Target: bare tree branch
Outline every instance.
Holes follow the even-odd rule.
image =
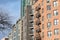
[[[1,11],[0,12],[0,24],[2,24],[2,26],[0,26],[0,29],[5,30],[3,29],[11,28],[12,24],[11,20],[9,19],[11,18],[8,14],[7,12]]]

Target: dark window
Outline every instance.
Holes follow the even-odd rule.
[[[47,10],[51,10],[51,5],[47,5]]]

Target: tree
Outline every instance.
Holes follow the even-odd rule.
[[[12,23],[11,18],[8,13],[2,10],[0,10],[0,31],[5,30],[3,29],[11,28],[12,27]]]

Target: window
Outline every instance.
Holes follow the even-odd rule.
[[[59,21],[58,19],[54,19],[54,25],[58,25]]]
[[[48,28],[52,27],[51,26],[51,22],[48,22],[47,25]]]
[[[57,29],[55,29],[54,32],[55,35],[58,35],[59,34],[59,30]]]
[[[58,10],[54,10],[54,16],[57,16],[58,14]]]
[[[58,6],[58,2],[56,1],[53,2],[54,7]]]
[[[50,31],[48,31],[48,35],[47,33],[48,37],[50,37],[52,36],[52,32]]]
[[[44,29],[44,24],[42,24],[42,29]]]
[[[49,1],[51,0],[47,0],[47,3],[51,2]]]
[[[47,10],[51,10],[51,5],[47,5]]]
[[[44,21],[44,16],[42,16],[42,21]]]
[[[49,14],[51,13],[47,14],[47,18],[50,19],[51,18],[51,14]]]

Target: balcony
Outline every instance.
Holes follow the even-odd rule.
[[[32,11],[31,13],[29,13],[30,16],[34,16],[33,15]]]
[[[36,40],[41,40],[41,38],[36,38]]]
[[[29,28],[34,28],[33,23],[29,23]]]
[[[29,27],[33,27],[33,23],[29,23]]]
[[[36,11],[39,11],[41,9],[40,4],[37,8],[36,6]]]
[[[39,26],[41,23],[40,19],[39,21],[38,19],[36,22],[36,26],[37,24]]]
[[[39,33],[37,36],[36,34],[36,40],[41,40],[41,37]]]
[[[39,0],[34,0],[36,2]]]
[[[33,19],[35,18],[31,17],[29,19],[29,23],[33,23]]]
[[[36,31],[37,33],[41,32],[41,29],[39,27]]]
[[[31,28],[29,32],[30,34],[29,35],[33,36],[34,34],[34,28]]]
[[[33,20],[29,20],[29,23],[33,23]]]
[[[36,36],[36,40],[41,40],[41,38],[40,34],[37,34]]]
[[[33,4],[34,4],[39,0],[33,0]]]
[[[42,17],[41,16],[41,14],[39,12],[36,14],[36,18]]]

